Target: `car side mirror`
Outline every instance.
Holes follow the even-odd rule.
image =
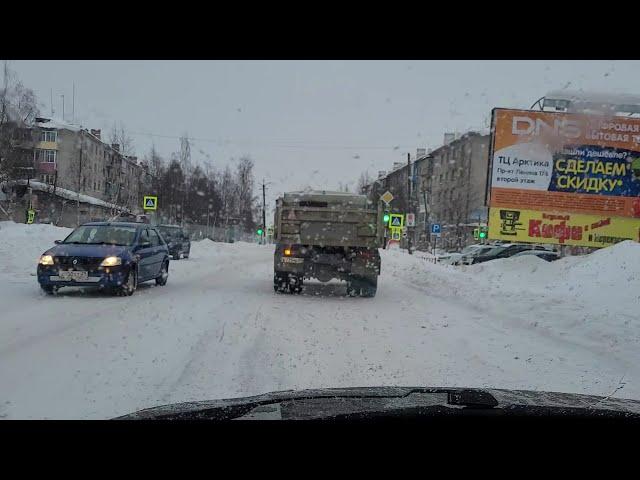
[[[55,239],[54,244],[59,245],[57,244],[61,244],[64,242],[61,240],[56,240]]]

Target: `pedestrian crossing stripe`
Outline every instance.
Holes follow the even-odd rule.
[[[144,196],[143,206],[144,210],[157,210],[157,196]]]

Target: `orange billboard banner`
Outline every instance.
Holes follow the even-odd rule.
[[[623,117],[521,110],[493,109],[492,156],[490,160],[490,208],[502,207],[640,218],[640,119]]]

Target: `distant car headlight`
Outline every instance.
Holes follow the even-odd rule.
[[[41,255],[39,262],[40,265],[54,265],[53,255]]]
[[[111,256],[106,258],[101,262],[100,266],[105,267],[111,267],[119,265],[123,264],[122,263],[122,261],[121,257]]]

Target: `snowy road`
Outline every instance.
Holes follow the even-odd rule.
[[[622,385],[616,396],[640,399],[639,324],[634,305],[638,305],[638,274],[627,270],[626,284],[635,295],[626,304],[613,297],[610,305],[593,305],[548,284],[536,284],[535,270],[564,267],[570,277],[582,268],[570,259],[548,264],[537,259],[523,259],[519,268],[533,268],[530,284],[514,285],[513,261],[502,267],[460,270],[430,264],[419,258],[395,251],[383,251],[382,271],[376,298],[346,298],[344,284],[308,283],[303,295],[278,295],[272,289],[272,246],[214,243],[207,240],[193,244],[191,259],[171,262],[169,281],[166,288],[144,283],[132,297],[112,297],[105,294],[67,290],[52,298],[41,293],[34,276],[34,259],[62,233],[45,225],[26,238],[20,229],[3,222],[0,268],[0,418],[108,418],[159,404],[258,394],[276,390],[328,387],[402,385],[491,387],[548,390],[607,395]]]

